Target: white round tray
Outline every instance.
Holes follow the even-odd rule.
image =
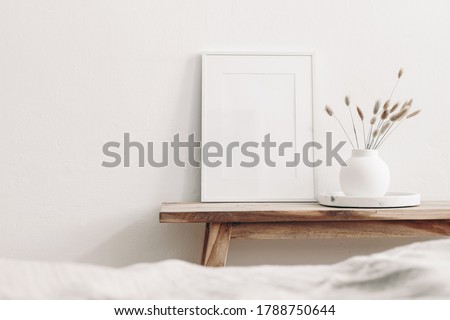
[[[388,192],[384,197],[362,197],[346,196],[341,192],[332,192],[330,193],[323,193],[319,195],[318,202],[322,205],[336,207],[382,208],[388,208],[407,207],[420,205],[421,199],[420,194],[416,193],[394,192]]]

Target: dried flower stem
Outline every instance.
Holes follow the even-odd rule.
[[[327,106],[326,105],[325,110],[329,116],[331,116],[335,118],[341,127],[347,137],[348,140],[352,146],[353,150],[354,149],[354,145],[349,136],[343,125],[339,119],[340,118],[337,118],[333,111],[331,107]]]
[[[374,148],[374,149],[378,149],[378,148],[382,143],[387,136],[385,135],[387,135],[389,131],[395,123],[396,122],[391,122],[384,132],[382,133],[383,135],[380,139],[380,140],[375,143]]]
[[[401,69],[403,68],[399,69],[398,73],[397,80],[391,93],[389,99],[389,101],[392,97],[399,82],[399,81],[403,74],[403,69]]]
[[[345,103],[348,108],[352,122],[354,134],[358,150],[359,148],[359,144],[358,137],[356,132],[356,128],[354,122],[353,116],[351,110],[350,104],[350,100],[348,96],[346,96],[345,99]]]
[[[392,122],[390,126],[386,131],[383,136],[378,143],[379,144],[376,144],[374,148],[377,149],[390,134],[391,129],[397,121],[401,120],[407,115],[408,109],[409,109],[411,105],[413,100],[411,99],[404,103],[399,112],[395,114],[390,118]],[[391,108],[389,113],[393,113],[398,107],[400,103],[397,103]],[[421,110],[417,110],[414,115],[418,114]],[[413,115],[408,115],[409,118]]]
[[[372,142],[373,136],[372,137],[373,129],[376,119],[376,117],[373,117],[371,120],[371,125],[370,130],[368,136],[368,140],[366,149],[370,149],[370,146]]]
[[[341,122],[334,114],[333,116],[338,122],[346,135],[348,140],[352,146],[353,149],[355,149],[355,147],[348,134]]]
[[[383,135],[379,141],[374,145],[374,149],[377,149],[379,147],[386,137],[386,136],[391,128],[392,128],[393,125],[394,127],[395,122],[391,122],[389,126],[385,131]]]
[[[380,107],[381,105],[379,100],[377,100],[374,106],[373,111],[373,116],[370,121],[370,129],[367,138],[367,142],[365,146],[366,149],[369,149],[369,146],[371,142],[372,136],[373,125],[375,124],[376,120],[376,118],[380,109]]]
[[[369,149],[369,145],[371,141],[371,137],[373,126],[372,124],[370,127],[370,128],[367,138],[367,142],[365,146],[366,149]]]
[[[372,134],[372,141],[376,139],[378,137],[379,133],[379,129],[375,129]],[[370,147],[369,145],[369,149],[371,149]]]
[[[392,124],[385,134],[382,139],[375,148],[378,149],[389,137],[398,127],[402,123],[408,119],[409,119],[419,114],[421,111],[420,109],[408,114],[407,110],[409,106],[407,108],[403,109],[395,115],[399,118],[395,120],[398,124],[391,130],[392,125],[393,127],[394,121]],[[406,111],[403,110],[407,109],[406,110]]]
[[[375,147],[374,149],[378,149],[389,137],[403,122],[404,121],[399,121],[396,126],[391,129],[390,127],[388,130],[380,141]],[[392,127],[394,124],[391,125],[391,126]]]
[[[362,124],[363,131],[364,147],[365,149],[366,143],[366,137],[365,128],[364,119],[364,115],[360,107],[358,105],[357,108],[357,112]]]
[[[377,135],[374,140],[372,146],[373,149],[375,149],[376,144],[377,146],[378,141],[380,138],[385,132],[387,128],[385,128],[385,125],[388,123],[384,123],[381,127],[382,128],[377,129],[378,134]]]
[[[399,78],[398,78],[392,91],[390,95],[389,99],[391,99],[394,93],[399,81]]]
[[[365,149],[366,142],[366,138],[365,125],[363,120],[362,122],[363,132],[364,143],[364,147]]]
[[[341,127],[353,149],[360,149],[359,138],[361,138],[364,148],[368,150],[376,150],[380,148],[394,131],[406,120],[419,114],[421,110],[418,110],[411,113],[409,111],[413,101],[412,99],[406,101],[402,105],[398,102],[391,106],[391,100],[398,85],[399,81],[403,74],[403,69],[399,69],[397,76],[397,79],[388,99],[381,107],[380,101],[377,101],[371,113],[373,113],[368,124],[370,124],[370,129],[366,133],[364,118],[364,114],[359,106],[354,107],[361,122],[362,130],[359,124],[355,125],[352,108],[350,103],[350,99],[347,95],[344,101],[349,111],[352,124],[355,141],[355,145],[349,135],[349,134],[342,123],[329,106],[325,106],[325,110],[329,116],[334,117]],[[363,138],[358,137],[362,132]]]
[[[389,114],[389,108],[388,110],[389,104],[389,100],[388,100],[383,108],[384,110],[382,113],[377,125],[377,129],[376,127],[377,133],[378,133],[376,137],[374,136],[372,137],[372,141],[370,145],[369,144],[369,149],[375,146],[381,134],[380,133],[386,119],[388,118]]]
[[[385,120],[389,113],[390,99],[386,100],[382,108],[381,109],[375,116],[379,116],[377,115],[381,114],[381,116],[379,120],[377,125],[377,129],[380,130],[383,123],[383,120]],[[372,141],[373,143],[374,141],[374,137],[372,137]],[[372,145],[372,142],[369,146],[369,149]]]

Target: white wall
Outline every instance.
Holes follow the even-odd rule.
[[[164,201],[196,201],[200,199],[199,170],[190,168],[102,168],[102,145],[109,140],[121,141],[124,132],[130,132],[132,138],[143,142],[168,140],[177,132],[186,135],[200,130],[200,53],[205,50],[248,51],[316,51],[316,123],[318,140],[323,141],[325,130],[340,130],[321,110],[326,103],[339,109],[346,93],[368,110],[376,99],[388,96],[398,67],[403,66],[406,72],[397,92],[399,98],[414,97],[415,105],[426,109],[422,115],[400,130],[384,149],[382,154],[392,170],[392,190],[420,191],[425,199],[450,199],[449,103],[448,88],[450,81],[450,3],[445,1],[334,1],[243,0],[239,1],[122,1],[100,0],[78,1],[43,0],[39,1],[1,0],[0,9],[0,256],[27,259],[71,260],[116,265],[173,258],[195,261],[199,260],[203,229],[201,225],[159,225],[158,220],[159,204]],[[267,241],[234,241],[229,260],[231,264],[276,263],[330,263],[355,254],[374,252],[415,240],[363,239],[355,240]],[[338,167],[319,169],[320,191],[336,190]]]

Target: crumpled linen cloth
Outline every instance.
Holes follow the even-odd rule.
[[[209,268],[177,260],[168,260],[155,263],[138,264],[122,268],[115,268],[74,263],[25,261],[6,259],[0,259],[0,299],[450,299],[450,239],[444,239],[417,243],[366,256],[357,256],[333,265],[305,266],[263,266],[241,267]]]

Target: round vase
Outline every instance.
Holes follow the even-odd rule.
[[[341,167],[340,174],[340,183],[342,190],[346,196],[353,196],[376,197],[384,196],[389,187],[390,181],[390,171],[388,165],[379,156],[378,150],[352,150],[352,154],[350,159],[346,161],[347,166]]]

